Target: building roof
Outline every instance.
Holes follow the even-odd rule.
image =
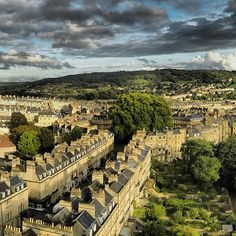
[[[122,174],[128,178],[130,178],[134,173],[133,172],[126,168],[126,170],[125,168],[122,172]]]
[[[92,224],[96,222],[96,221],[88,212],[84,210],[84,212],[83,210],[79,216],[78,216],[77,220],[86,230],[90,228]]]
[[[0,135],[0,148],[12,147],[16,147],[11,141],[8,135],[6,134],[2,135]]]
[[[122,184],[117,182],[113,182],[110,186],[110,189],[116,193],[119,193],[123,186]]]
[[[0,192],[5,192],[8,188],[9,190],[9,186],[4,182],[0,182]]]
[[[17,186],[23,184],[22,178],[21,180],[18,176],[13,176],[15,177],[10,178],[10,184],[13,188],[13,186]]]
[[[57,115],[53,112],[49,110],[46,110],[44,111],[39,112],[39,115],[54,116]]]

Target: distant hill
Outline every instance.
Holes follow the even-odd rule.
[[[134,71],[128,72],[124,71],[116,72],[104,72],[72,75],[56,78],[48,78],[37,81],[24,83],[0,83],[0,94],[30,95],[41,96],[53,96],[64,98],[93,99],[102,99],[108,97],[112,98],[115,97],[121,93],[131,90],[139,90],[152,91],[156,89],[159,91],[163,91],[163,89],[170,87],[170,89],[176,89],[178,84],[190,83],[199,85],[204,84],[221,83],[225,81],[229,81],[231,79],[236,82],[236,72],[199,70],[194,71],[186,70],[164,69],[163,70],[145,71]]]

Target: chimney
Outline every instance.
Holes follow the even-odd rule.
[[[59,205],[66,208],[70,211],[72,212],[72,203],[68,201],[60,200],[59,203]]]
[[[6,171],[4,171],[3,173],[2,171],[0,178],[1,182],[5,182],[10,188],[10,173]]]
[[[99,181],[99,183],[103,184],[104,182],[104,175],[103,171],[94,171],[92,174],[92,181],[96,181],[95,180]]]
[[[84,203],[79,202],[79,212],[84,211],[82,210],[86,210],[91,216],[95,218],[95,206],[94,204],[90,204]]]

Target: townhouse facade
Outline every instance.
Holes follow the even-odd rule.
[[[0,176],[0,235],[4,235],[4,229],[5,225],[9,225],[13,227],[20,227],[21,225],[21,214],[25,212],[28,208],[28,188],[25,181],[24,181],[20,178],[17,176],[12,176],[7,172],[2,172]]]
[[[93,171],[91,183],[86,186],[81,188],[73,187],[71,191],[69,200],[62,200],[53,207],[52,211],[45,216],[44,219],[28,217],[23,220],[23,232],[15,228],[11,229],[7,226],[6,231],[9,235],[17,231],[17,235],[25,235],[30,232],[36,235],[48,235],[57,236],[61,235],[76,236],[85,235],[91,236],[95,235],[102,236],[109,235],[114,236],[119,234],[130,216],[132,215],[134,202],[139,200],[144,193],[144,186],[150,174],[151,156],[151,148],[146,145],[145,140],[146,134],[144,134],[141,141],[141,137],[134,136],[130,143],[125,147],[123,152],[118,152],[115,160],[106,162],[106,165],[103,170],[97,169]]]

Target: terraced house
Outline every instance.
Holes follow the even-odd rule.
[[[36,155],[33,160],[28,160],[24,162],[18,158],[14,158],[12,161],[12,174],[15,174],[22,178],[27,184],[29,189],[30,208],[42,211],[48,206],[56,201],[64,192],[69,191],[72,187],[77,185],[81,181],[86,178],[89,173],[95,168],[99,166],[102,158],[106,158],[106,155],[113,150],[114,140],[113,134],[107,131],[101,131],[95,135],[85,135],[80,140],[73,142],[69,146],[65,143],[56,146],[51,154],[47,153],[43,155]]]
[[[37,235],[51,235],[55,236],[64,235],[72,236],[87,235],[91,236],[96,235],[102,236],[109,235],[119,235],[122,229],[131,215],[133,210],[133,202],[138,201],[144,193],[144,186],[150,174],[151,150],[145,143],[145,136],[134,137],[132,141],[125,147],[124,151],[118,153],[114,161],[107,161],[106,165],[104,169],[97,169],[93,171],[91,183],[84,187],[79,188],[76,186],[72,188],[69,199],[59,201],[59,203],[55,204],[52,210],[42,217],[28,217],[23,220],[23,231],[19,232],[18,229],[7,229],[8,234],[17,233],[16,235],[26,235],[30,233]]]

